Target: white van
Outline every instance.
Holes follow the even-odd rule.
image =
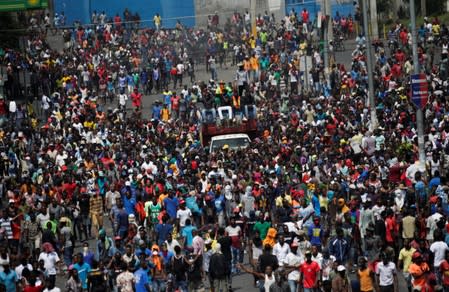
[[[251,141],[248,135],[246,134],[241,133],[239,134],[233,134],[221,135],[215,136],[211,138],[210,147],[210,153],[215,152],[223,148],[224,145],[228,145],[229,149],[243,149],[249,147]]]

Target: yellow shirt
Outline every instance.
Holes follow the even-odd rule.
[[[158,203],[159,202],[162,206],[163,204],[164,199],[168,197],[168,194],[161,194],[159,197]]]
[[[155,24],[158,25],[160,25],[161,21],[161,17],[159,16],[154,16],[154,20],[153,18]]]
[[[402,248],[399,254],[399,258],[397,258],[403,262],[403,271],[408,271],[410,266],[412,262],[412,256],[415,251],[417,251],[413,248],[409,248],[411,249],[407,250],[404,248]]]
[[[169,110],[167,108],[163,108],[161,111],[161,115],[162,121],[167,122],[169,120],[170,116]]]
[[[292,206],[292,199],[290,195],[285,195],[283,199],[281,196],[280,196],[276,198],[275,203],[277,207],[279,207],[283,206],[283,202],[284,200],[288,202],[290,206],[291,204]]]

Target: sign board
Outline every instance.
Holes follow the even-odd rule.
[[[418,108],[423,109],[426,105],[428,101],[428,84],[426,76],[426,74],[415,74],[411,75],[411,99],[412,101]]]

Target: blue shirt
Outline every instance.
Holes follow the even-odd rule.
[[[429,183],[429,189],[433,189],[434,186],[435,188],[439,186],[441,183],[441,179],[439,177],[435,177],[431,179]]]
[[[123,198],[123,202],[124,206],[125,209],[128,214],[135,214],[135,208],[136,202],[135,198],[132,197],[128,199],[125,195]]]
[[[155,230],[158,235],[158,243],[161,243],[166,240],[168,234],[172,232],[173,228],[174,227],[170,224],[157,224]]]
[[[134,273],[135,279],[136,277],[136,282],[135,286],[136,292],[147,292],[146,285],[147,287],[150,283],[150,279],[148,275],[148,272],[142,268],[140,268]]]
[[[78,271],[79,278],[82,284],[82,288],[85,289],[87,289],[87,276],[91,269],[90,265],[86,263],[84,263],[81,265],[78,263],[77,263],[72,267]]]
[[[312,203],[314,210],[314,215],[316,216],[320,216],[320,203],[318,197],[315,195],[313,195],[312,198]]]
[[[178,199],[174,197],[175,198],[173,198],[168,197],[163,200],[164,206],[169,216],[173,219],[175,219],[176,218],[177,208],[179,204],[178,203]]]
[[[319,225],[317,226],[314,224],[310,226],[308,230],[308,235],[310,239],[310,243],[313,245],[316,245],[321,246],[321,242],[322,230],[320,226]]]
[[[221,195],[217,198],[215,198],[214,203],[215,208],[217,212],[222,212],[224,209],[224,197],[225,196]]]
[[[88,264],[91,266],[94,259],[95,254],[90,251],[85,255],[83,255],[83,261]]]
[[[148,257],[151,256],[151,252],[150,249],[146,248],[143,251],[140,247],[136,249],[135,253],[137,257],[140,257],[141,254],[145,254],[147,258]]]
[[[0,283],[4,285],[6,289],[6,292],[16,292],[16,286],[17,276],[15,272],[16,271],[10,270],[8,274],[7,275],[4,271],[0,272]]]
[[[182,236],[186,238],[186,245],[187,247],[191,247],[193,242],[193,236],[192,231],[197,229],[197,228],[191,225],[186,225],[182,230]]]

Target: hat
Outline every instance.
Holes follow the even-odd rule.
[[[114,240],[117,241],[121,240],[121,237],[120,236],[116,236],[115,235]]]
[[[312,254],[310,250],[308,250],[305,252],[305,256],[311,256]]]
[[[339,265],[337,268],[337,271],[340,272],[347,270],[346,269],[343,265]]]
[[[15,200],[13,199],[9,199],[8,203],[9,201],[9,204],[14,204],[15,202]]]
[[[226,144],[221,148],[224,150],[229,149],[229,145],[227,144]]]
[[[179,204],[185,204],[185,200],[181,199],[179,202]]]

